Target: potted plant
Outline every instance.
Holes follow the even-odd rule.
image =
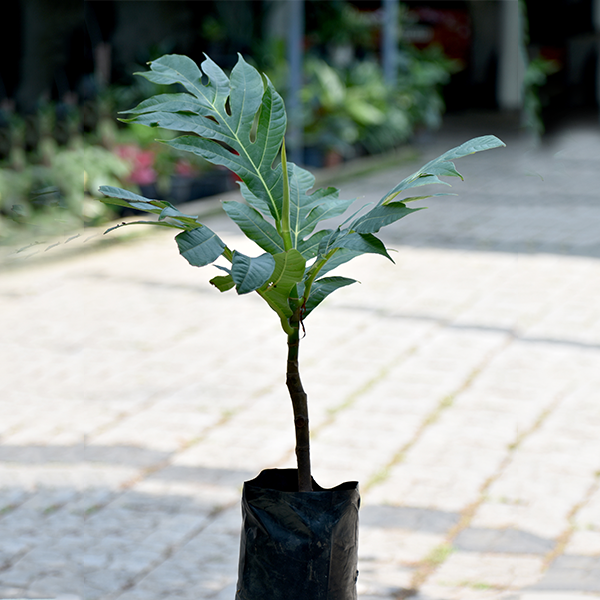
[[[221,293],[233,289],[240,295],[257,292],[277,315],[287,340],[287,385],[293,409],[298,469],[265,471],[244,486],[242,502],[244,518],[236,600],[312,599],[345,600],[356,599],[358,484],[350,481],[330,490],[322,490],[311,477],[308,405],[298,369],[299,345],[308,316],[330,293],[356,281],[329,273],[336,267],[366,252],[392,259],[376,234],[380,229],[418,210],[407,207],[410,201],[438,194],[416,195],[399,199],[401,193],[424,185],[444,183],[439,176],[459,176],[452,161],[465,155],[505,145],[493,135],[473,139],[443,154],[403,180],[373,206],[357,212],[333,229],[316,229],[321,220],[342,216],[354,201],[340,199],[334,187],[311,192],[315,179],[309,172],[286,160],[284,137],[287,123],[284,103],[269,80],[240,58],[229,77],[207,56],[200,68],[189,57],[169,54],[151,62],[149,71],[141,74],[156,84],[180,84],[188,91],[153,96],[127,112],[132,122],[190,133],[164,142],[173,148],[188,151],[233,171],[241,180],[239,184],[245,202],[225,201],[222,208],[244,233],[264,251],[259,256],[249,256],[228,247],[215,232],[167,202],[149,199],[120,188],[101,186],[106,202],[157,214],[158,220],[134,221],[182,230],[175,238],[181,255],[194,267],[214,264],[222,273],[209,280]]]

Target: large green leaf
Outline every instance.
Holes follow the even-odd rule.
[[[282,99],[268,80],[264,81],[262,76],[240,56],[229,79],[216,64],[207,57],[200,68],[186,56],[166,55],[150,63],[150,72],[140,73],[154,83],[183,85],[190,93],[187,98],[180,94],[162,94],[142,103],[128,113],[134,114],[130,121],[182,131],[193,132],[196,136],[185,136],[164,142],[175,148],[195,153],[215,164],[223,165],[235,172],[253,195],[262,199],[274,220],[281,217],[281,165],[272,168],[281,146],[286,126],[286,117]],[[201,81],[203,71],[209,79],[206,85]],[[256,135],[251,136],[257,118]]]
[[[241,295],[254,291],[262,286],[270,279],[275,267],[275,260],[271,254],[265,253],[257,257],[249,257],[234,250],[232,259],[231,276],[236,286],[237,293]]]
[[[193,266],[201,267],[212,263],[223,253],[226,247],[222,240],[211,230],[206,225],[192,230],[184,231],[179,234],[175,238],[181,255]]]

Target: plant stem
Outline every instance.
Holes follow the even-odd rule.
[[[298,491],[303,492],[312,491],[312,485],[310,455],[310,439],[307,396],[300,381],[298,356],[299,352],[299,328],[296,322],[293,333],[288,336],[288,352],[286,384],[292,401],[296,439],[296,453],[298,469]]]
[[[315,262],[308,272],[305,283],[304,296],[303,294],[304,303],[308,298],[314,281],[321,270],[328,260],[332,258],[335,253],[340,249],[335,247],[334,249],[330,250],[325,257]]]
[[[282,213],[281,218],[281,233],[284,243],[284,249],[287,251],[293,247],[290,228],[290,193],[285,142],[284,140],[281,147],[281,158],[283,181]]]

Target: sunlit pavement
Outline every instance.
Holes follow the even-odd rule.
[[[430,207],[397,223],[383,236],[397,264],[378,257],[361,257],[340,271],[362,282],[337,292],[307,320],[300,367],[311,405],[314,477],[323,487],[358,478],[362,491],[359,600],[392,600],[416,595],[419,600],[581,600],[600,597],[600,127],[591,119],[557,131],[539,147],[504,120],[473,116],[449,119],[445,131],[422,144],[420,161],[342,182],[342,196],[373,201],[426,160],[474,135],[494,133],[508,146],[456,161],[465,181],[453,181],[452,195],[419,203]],[[171,233],[162,230],[54,260],[38,260],[43,253],[13,260],[2,274],[0,288],[0,495],[0,597],[101,600],[234,599],[237,572],[241,484],[265,467],[293,466],[293,428],[284,380],[285,338],[277,319],[258,296],[221,295],[206,282],[215,269],[192,269],[178,254]],[[206,220],[234,249],[253,251],[222,216]]]

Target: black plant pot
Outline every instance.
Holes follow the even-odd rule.
[[[347,482],[331,489],[323,489],[313,481],[313,492],[297,492],[297,469],[270,469],[262,472],[254,479],[244,483],[242,502],[243,519],[237,591],[235,600],[356,600],[358,533],[358,512],[360,501],[357,482]]]
[[[176,204],[183,203],[198,199],[223,193],[235,189],[235,185],[230,171],[221,169],[208,172],[200,176],[188,176],[175,174],[171,176],[170,183],[170,199]]]

